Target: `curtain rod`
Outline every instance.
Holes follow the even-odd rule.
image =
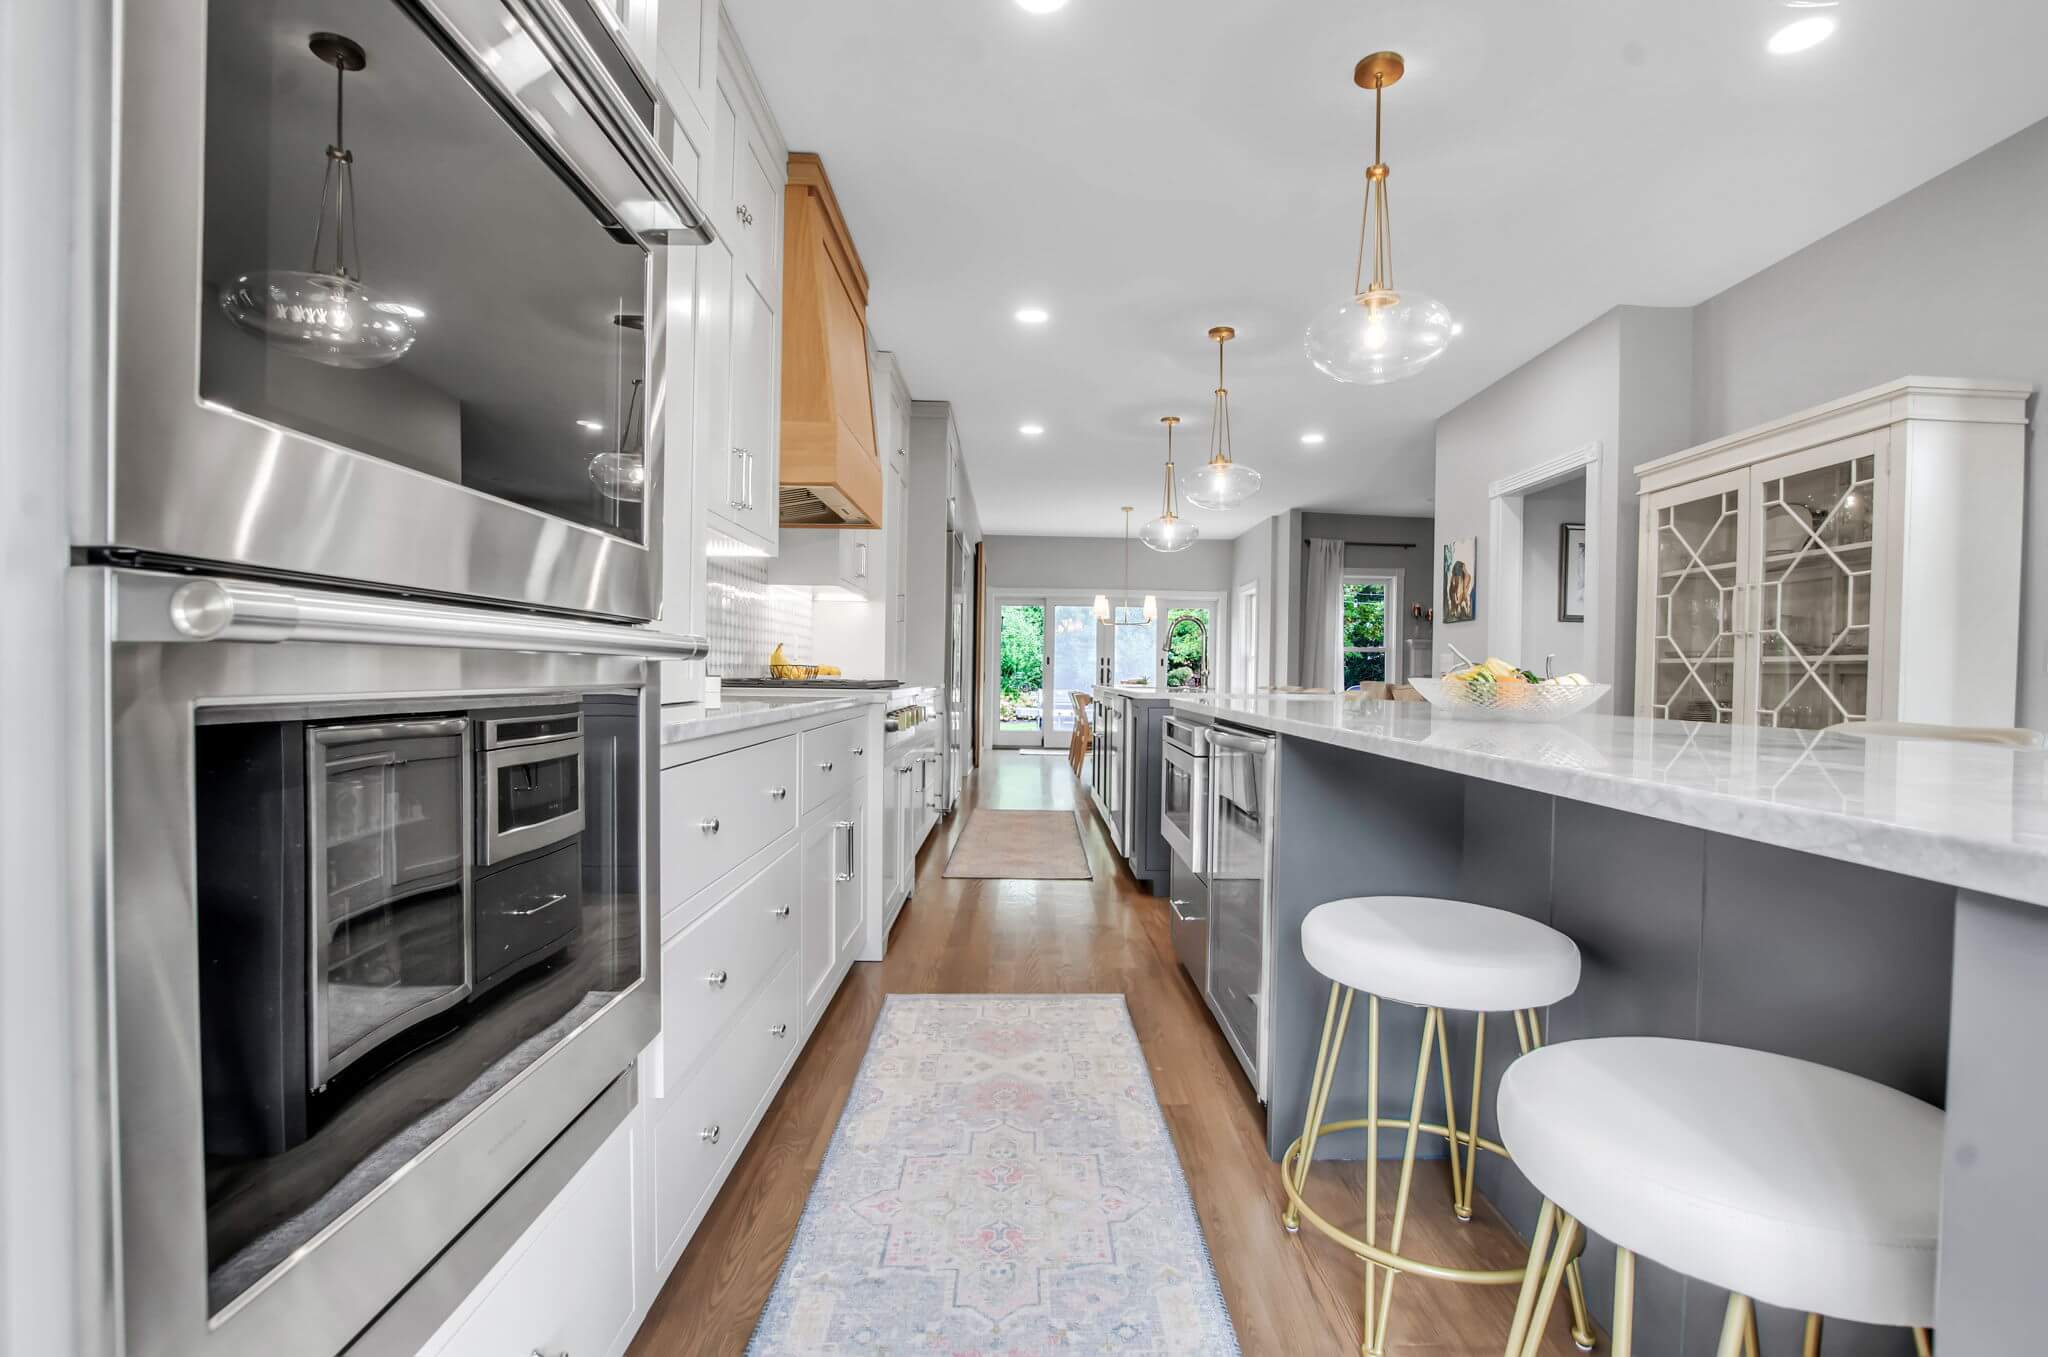
[[[1381,548],[1413,549],[1422,544],[1407,542],[1385,542],[1357,541],[1345,539],[1341,542],[1345,546],[1355,546]],[[1305,547],[1318,540],[1334,540],[1327,539],[1303,538],[1302,543]]]

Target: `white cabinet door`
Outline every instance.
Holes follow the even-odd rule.
[[[733,214],[729,219],[735,255],[743,275],[751,279],[768,300],[771,310],[779,310],[783,189],[786,179],[786,167],[778,166],[753,120],[742,107],[737,111],[733,155]]]
[[[1642,636],[1637,689],[1640,716],[1724,724],[1737,721],[1747,683],[1743,663],[1749,653],[1745,620],[1741,607],[1750,579],[1742,551],[1751,493],[1746,469],[1651,494],[1646,500],[1645,540],[1641,550]]]
[[[697,277],[696,300],[697,394],[695,463],[697,496],[711,531],[732,534],[739,530],[739,467],[732,434],[733,342],[732,310],[734,270],[731,254],[721,245],[716,243],[694,251]]]
[[[846,835],[835,814],[821,814],[806,823],[800,838],[800,915],[799,970],[805,1031],[809,1030],[813,1016],[829,997],[836,953],[834,932],[836,885]]]
[[[779,406],[776,376],[779,353],[779,333],[774,313],[755,284],[743,275],[736,275],[733,284],[733,342],[732,440],[737,461],[736,522],[751,539],[773,550],[779,523],[778,477]]]
[[[843,975],[857,957],[862,941],[869,867],[865,861],[866,821],[861,798],[856,794],[846,808],[845,817],[835,825],[843,834],[841,866],[834,879],[834,974]]]
[[[719,3],[715,0],[660,0],[655,25],[657,55],[663,91],[677,119],[705,129],[711,125],[715,108]],[[714,229],[724,233],[730,216],[714,216]]]
[[[1744,549],[1750,593],[1744,615],[1753,646],[1753,681],[1742,703],[1744,721],[1783,728],[1816,729],[1867,717],[1883,705],[1874,689],[1873,656],[1883,654],[1886,608],[1880,527],[1890,506],[1882,503],[1889,429],[1878,429],[1766,461],[1749,468],[1749,529]]]
[[[891,904],[903,892],[904,832],[904,812],[910,766],[899,750],[889,755],[890,760],[884,771],[883,841],[885,857],[883,867],[883,899]]]

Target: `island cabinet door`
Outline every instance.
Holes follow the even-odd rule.
[[[1751,494],[1749,469],[1740,469],[1650,494],[1645,500],[1641,595],[1643,602],[1637,693],[1639,715],[1726,725],[1739,720],[1744,689],[1743,666],[1748,654],[1740,605],[1751,577],[1743,547]]]
[[[1877,429],[1759,463],[1749,469],[1745,583],[1749,588],[1742,614],[1752,657],[1746,691],[1739,692],[1743,721],[1780,728],[1817,729],[1866,718],[1883,708],[1880,671],[1872,656],[1882,655],[1887,604],[1883,559],[1889,429]]]

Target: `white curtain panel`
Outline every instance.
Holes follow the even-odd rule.
[[[1301,682],[1304,687],[1341,687],[1339,666],[1341,593],[1344,570],[1344,542],[1336,539],[1309,539],[1307,543],[1302,625]]]

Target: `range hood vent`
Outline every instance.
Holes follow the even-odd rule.
[[[781,526],[816,527],[870,528],[878,526],[834,486],[806,486],[783,484],[779,493],[779,513]]]

